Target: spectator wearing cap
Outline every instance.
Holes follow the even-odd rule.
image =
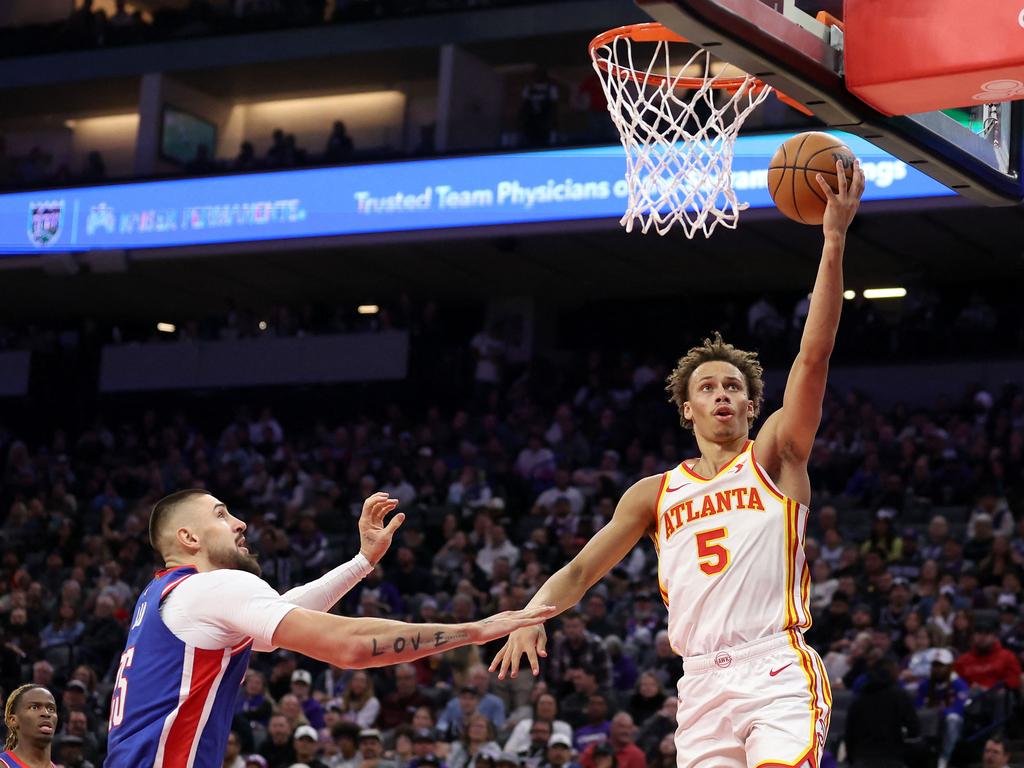
[[[1019,656],[1024,649],[1024,626],[1020,619],[1020,614],[1015,595],[1008,593],[999,595],[997,599],[997,608],[999,612],[999,618],[998,635],[1003,646]]]
[[[533,708],[531,717],[525,718],[517,722],[505,744],[504,751],[519,754],[529,750],[532,739],[532,725],[534,720],[541,719],[552,722],[553,735],[562,735],[571,741],[573,734],[573,728],[565,721],[558,718],[558,704],[555,696],[548,692],[544,691],[537,695]]]
[[[337,723],[331,727],[330,733],[337,751],[326,760],[329,768],[357,768],[361,758],[357,750],[359,734],[362,729],[354,723],[342,721]]]
[[[322,704],[311,695],[312,687],[312,674],[306,669],[296,669],[291,675],[291,692],[298,700],[303,713],[308,721],[316,730],[324,727],[324,713]]]
[[[547,747],[545,760],[540,764],[538,768],[577,768],[578,764],[572,761],[573,753],[571,739],[566,735],[559,733],[555,733],[549,740]]]
[[[491,702],[490,712],[483,712],[482,707],[482,698],[479,688],[470,683],[460,688],[458,695],[450,700],[439,717],[437,725],[439,731],[448,735],[451,740],[461,736],[474,716],[480,714],[487,718],[495,728],[503,724],[505,717],[503,702],[495,697],[498,706]],[[496,718],[500,718],[500,723],[496,722]]]
[[[74,736],[82,739],[84,757],[91,762],[98,762],[100,753],[100,746],[96,734],[91,731],[87,714],[83,711],[71,711],[63,722],[61,731],[62,735]]]
[[[381,731],[375,728],[360,730],[358,743],[360,757],[359,768],[398,768],[397,764],[392,760],[385,758]]]
[[[1007,499],[990,486],[985,486],[976,498],[967,523],[967,537],[974,537],[977,519],[983,515],[990,517],[993,534],[1012,538],[1014,530],[1014,519]]]
[[[72,679],[67,684],[63,692],[61,700],[61,707],[60,718],[66,722],[69,718],[71,712],[81,712],[86,713],[88,718],[88,689],[83,681],[76,679]]]
[[[1014,653],[1002,647],[997,635],[997,624],[994,618],[986,618],[978,621],[975,626],[972,647],[955,661],[955,671],[970,687],[972,697],[983,712],[991,716],[991,722],[1001,722],[1009,713],[1007,691],[1019,691],[1021,687],[1021,665]]]
[[[417,683],[417,675],[416,668],[410,664],[399,664],[394,669],[395,690],[385,696],[381,703],[381,709],[377,721],[378,728],[391,729],[401,724],[410,724],[416,710],[423,705],[432,709],[432,702],[421,692]]]
[[[895,643],[902,640],[904,626],[908,616],[913,610],[910,604],[911,595],[909,583],[903,576],[892,579],[892,585],[889,591],[887,604],[881,608],[878,621],[878,628],[889,633]]]
[[[549,652],[547,668],[547,681],[552,690],[565,694],[572,683],[565,678],[568,669],[585,669],[593,675],[597,689],[605,690],[610,687],[612,680],[610,660],[601,640],[587,631],[582,616],[575,611],[571,610],[562,614],[562,631],[556,638]]]
[[[404,768],[417,768],[424,765],[440,765],[443,761],[438,760],[436,753],[437,737],[432,728],[420,728],[414,730],[411,735],[411,758]],[[436,761],[431,764],[430,759]],[[396,753],[397,751],[397,739],[396,741]]]
[[[276,713],[270,717],[267,728],[267,737],[258,752],[267,762],[269,768],[284,768],[294,762],[295,754],[292,737],[293,729],[284,714]]]
[[[225,752],[222,764],[222,768],[245,768],[245,759],[242,755],[242,746],[239,734],[235,731],[231,731],[226,742]]]
[[[83,752],[83,738],[72,735],[66,735],[57,737],[54,752],[55,763],[66,768],[96,768],[93,763],[85,758]]]
[[[270,768],[267,759],[259,754],[251,754],[245,757],[244,768]]]
[[[447,760],[448,768],[477,768],[479,757],[488,754],[496,761],[496,755],[500,752],[500,748],[495,739],[495,730],[493,725],[483,714],[477,713],[469,717],[464,730],[460,737],[452,743]]]
[[[369,675],[363,670],[356,670],[351,677],[340,701],[340,712],[342,719],[353,722],[362,728],[369,728],[375,725],[381,706],[379,701],[375,695],[373,682]]]
[[[516,752],[506,749],[506,753],[516,754],[519,759],[520,764],[527,768],[535,768],[545,760],[548,742],[553,734],[553,726],[550,720],[534,718],[531,723],[527,748]]]
[[[305,765],[309,768],[329,768],[326,764],[317,757],[319,747],[317,730],[309,725],[301,725],[295,731],[293,737],[293,746],[297,762]]]
[[[962,732],[964,719],[964,711],[969,695],[969,685],[953,672],[953,654],[947,649],[932,649],[932,655],[930,675],[917,686],[915,705],[921,720],[923,735],[938,740],[939,746],[938,768],[947,768]]]
[[[643,752],[634,742],[636,727],[632,716],[626,712],[619,712],[612,718],[610,734],[607,744],[611,749],[614,756],[614,768],[646,768],[646,759]],[[580,758],[580,763],[583,768],[596,768],[600,764],[596,757],[596,751],[604,744],[593,744],[584,751]]]

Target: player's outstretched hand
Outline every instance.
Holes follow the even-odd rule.
[[[853,178],[848,182],[842,160],[836,160],[838,192],[834,192],[820,173],[816,175],[816,180],[826,197],[827,203],[823,221],[823,228],[826,236],[830,234],[844,236],[857,211],[865,185],[865,178],[859,160],[854,160]]]
[[[372,564],[376,564],[389,549],[393,536],[404,521],[405,515],[399,511],[385,527],[384,518],[398,506],[399,500],[390,497],[384,492],[377,492],[367,498],[364,502],[358,525],[360,536],[360,553]]]
[[[556,614],[556,606],[544,605],[516,611],[506,611],[481,620],[473,624],[475,638],[474,642],[481,644],[512,634],[513,636],[518,632],[532,632],[538,630],[543,633],[542,623]],[[492,662],[491,671],[495,668]]]
[[[489,667],[490,672],[498,671],[498,678],[502,680],[508,675],[513,678],[517,677],[523,653],[526,653],[534,677],[539,674],[539,658],[547,658],[546,646],[547,638],[545,628],[542,624],[535,626],[518,630],[510,635],[506,643],[495,656]]]

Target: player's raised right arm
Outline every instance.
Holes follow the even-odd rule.
[[[642,479],[629,488],[621,498],[610,522],[595,534],[575,558],[548,579],[529,602],[528,608],[540,605],[554,605],[556,615],[576,605],[589,588],[618,564],[655,522],[655,507],[662,477],[658,475]],[[534,676],[539,674],[538,656],[546,656],[546,635],[542,625],[514,631],[490,664],[490,671],[499,670],[499,679],[504,679],[509,672],[513,678],[517,675],[522,655],[526,653]]]
[[[414,624],[377,618],[352,618],[300,608],[293,609],[281,620],[273,634],[273,644],[343,668],[358,669],[383,666],[410,661],[470,644],[482,644],[507,635],[514,630],[539,624],[556,613],[552,606],[541,605],[518,611],[507,611],[476,622],[457,624]]]

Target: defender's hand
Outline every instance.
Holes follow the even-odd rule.
[[[857,211],[865,185],[865,178],[858,159],[854,161],[853,179],[848,182],[845,169],[840,159],[836,161],[838,192],[834,192],[820,173],[816,175],[816,180],[826,196],[827,204],[823,222],[824,235],[844,236]]]
[[[535,632],[539,630],[542,635],[544,631],[542,627],[543,622],[556,614],[556,607],[546,605],[515,611],[506,611],[477,622],[471,625],[475,643],[480,644],[511,634],[515,635],[520,632]],[[491,664],[491,672],[495,664]]]
[[[503,680],[509,672],[512,678],[517,677],[522,655],[525,653],[529,661],[530,667],[534,676],[539,675],[539,664],[538,657],[546,658],[546,632],[542,624],[527,628],[518,630],[510,635],[507,642],[495,656],[489,667],[489,671],[499,670],[498,678]]]
[[[358,523],[360,538],[360,552],[373,566],[382,558],[390,546],[393,536],[404,521],[406,514],[398,512],[385,527],[384,518],[399,505],[398,499],[389,498],[388,493],[378,492],[365,499]]]

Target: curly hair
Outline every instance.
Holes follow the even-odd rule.
[[[686,429],[693,431],[693,423],[684,416],[684,403],[689,400],[689,384],[693,373],[701,364],[712,361],[722,361],[734,365],[741,373],[745,381],[749,398],[753,404],[753,413],[748,419],[748,425],[752,425],[759,413],[763,402],[764,385],[763,376],[763,369],[755,353],[741,350],[723,341],[721,334],[717,330],[711,338],[705,338],[702,344],[689,349],[685,355],[679,359],[675,368],[667,378],[666,390],[669,394],[669,400],[676,405],[680,415],[680,424]]]
[[[5,723],[9,720],[14,713],[19,700],[24,693],[30,690],[37,689],[42,689],[47,690],[45,686],[31,683],[20,686],[11,692],[7,699],[5,707]],[[13,728],[9,728],[4,747],[4,751],[10,751],[16,748],[18,743],[18,734],[17,730]]]

